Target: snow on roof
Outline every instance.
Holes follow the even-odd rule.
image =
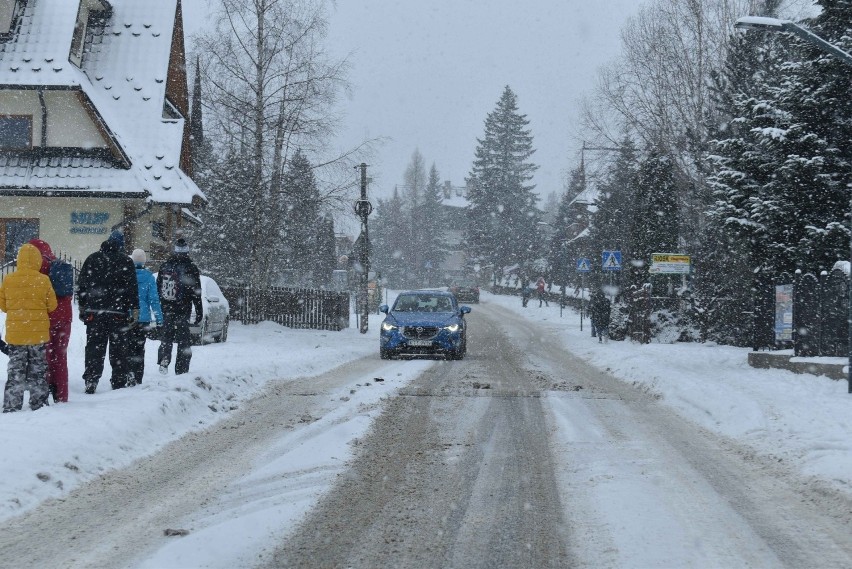
[[[150,0],[110,0],[111,14],[102,29],[91,29],[89,33],[91,44],[84,58],[82,71],[68,60],[80,0],[30,0],[21,19],[19,31],[5,44],[0,44],[0,83],[9,86],[79,88],[87,95],[117,143],[131,161],[130,170],[119,169],[105,161],[84,167],[75,162],[45,170],[37,158],[30,158],[32,171],[23,177],[30,183],[18,187],[29,189],[48,188],[67,189],[69,178],[75,178],[83,185],[90,179],[92,191],[147,192],[153,202],[190,204],[194,196],[205,197],[196,185],[179,167],[185,118],[164,117],[166,83],[178,0],[157,0],[157,9],[151,9]],[[9,187],[22,180],[21,172],[0,167],[0,187]],[[65,168],[80,168],[76,173]]]

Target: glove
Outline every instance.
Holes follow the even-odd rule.
[[[139,320],[139,312],[138,308],[133,310],[132,309],[128,318],[128,324],[130,328],[134,327],[138,324]]]
[[[196,326],[201,324],[202,320],[202,315],[200,314],[198,314],[195,319],[194,324]]]
[[[0,340],[0,352],[8,356],[9,349],[7,343],[1,339]]]

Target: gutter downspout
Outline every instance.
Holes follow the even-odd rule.
[[[46,149],[47,145],[47,128],[48,112],[44,97],[44,89],[38,89],[38,95],[41,107],[41,122],[40,145],[42,150]]]

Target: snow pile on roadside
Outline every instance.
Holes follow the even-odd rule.
[[[85,327],[75,318],[69,349],[69,402],[31,412],[25,403],[23,412],[3,414],[0,448],[0,519],[4,520],[34,507],[46,499],[60,497],[81,484],[109,470],[124,467],[140,457],[147,456],[188,432],[205,428],[222,418],[260,390],[271,380],[317,375],[345,362],[377,352],[376,334],[361,335],[354,327],[338,332],[288,329],[271,323],[247,326],[232,322],[227,343],[194,347],[190,373],[179,376],[159,374],[155,363],[157,342],[149,342],[146,351],[146,371],[142,385],[114,391],[110,389],[108,363],[95,395],[84,395],[82,381]],[[6,357],[0,357],[0,380],[6,380]]]

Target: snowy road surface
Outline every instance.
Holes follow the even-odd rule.
[[[562,342],[533,323],[497,305],[483,304],[470,317],[470,356],[462,362],[382,361],[375,354],[314,378],[272,384],[268,390],[207,431],[189,434],[148,459],[109,473],[69,494],[0,525],[0,565],[19,567],[594,567],[852,567],[852,535],[849,524],[852,505],[846,496],[798,477],[785,467],[683,420],[652,395],[600,372],[560,348]],[[318,441],[332,436],[345,440],[352,423],[373,420],[367,435],[354,440],[355,459],[339,466],[317,456],[315,467],[282,476],[274,461],[286,462],[292,453],[328,447]],[[254,535],[224,535],[229,512],[267,512],[291,501],[303,501],[305,516],[274,533],[262,528]],[[384,395],[368,404],[347,405],[348,395],[360,389]],[[211,552],[208,563],[196,552],[183,561],[177,543]],[[330,476],[337,481],[321,496],[312,490]],[[186,537],[165,537],[164,529],[189,530]]]

